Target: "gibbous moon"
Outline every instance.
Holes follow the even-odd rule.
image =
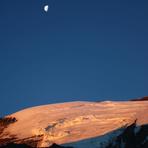
[[[49,6],[47,5],[44,6],[44,11],[47,12],[48,12]]]

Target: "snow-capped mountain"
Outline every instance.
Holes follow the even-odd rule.
[[[0,119],[0,146],[11,146],[15,144],[25,144],[25,146],[40,147],[61,147],[86,148],[96,148],[121,147],[126,147],[130,146],[127,142],[131,137],[131,141],[137,138],[140,142],[138,143],[141,147],[146,145],[148,140],[148,101],[126,101],[118,102],[107,101],[103,102],[74,102],[54,104],[44,105],[25,109]]]

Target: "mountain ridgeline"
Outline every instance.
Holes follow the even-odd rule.
[[[125,148],[148,148],[148,104],[147,97],[136,100],[135,99],[128,101],[115,101],[93,102],[80,101],[74,102],[70,102],[55,104],[51,104],[33,107],[25,109],[4,117],[0,119],[0,147],[8,148],[15,147],[23,148],[32,147],[66,148]]]

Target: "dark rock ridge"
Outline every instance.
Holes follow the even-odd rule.
[[[148,101],[148,96],[147,96],[140,98],[136,99],[132,99],[129,101]]]

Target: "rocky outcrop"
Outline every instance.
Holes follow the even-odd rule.
[[[147,96],[140,98],[136,99],[132,99],[129,101],[148,101],[148,96]]]
[[[136,123],[134,123],[132,124],[125,129],[122,134],[121,134],[111,141],[107,147],[105,148],[148,148],[148,124],[139,126],[136,126]]]

